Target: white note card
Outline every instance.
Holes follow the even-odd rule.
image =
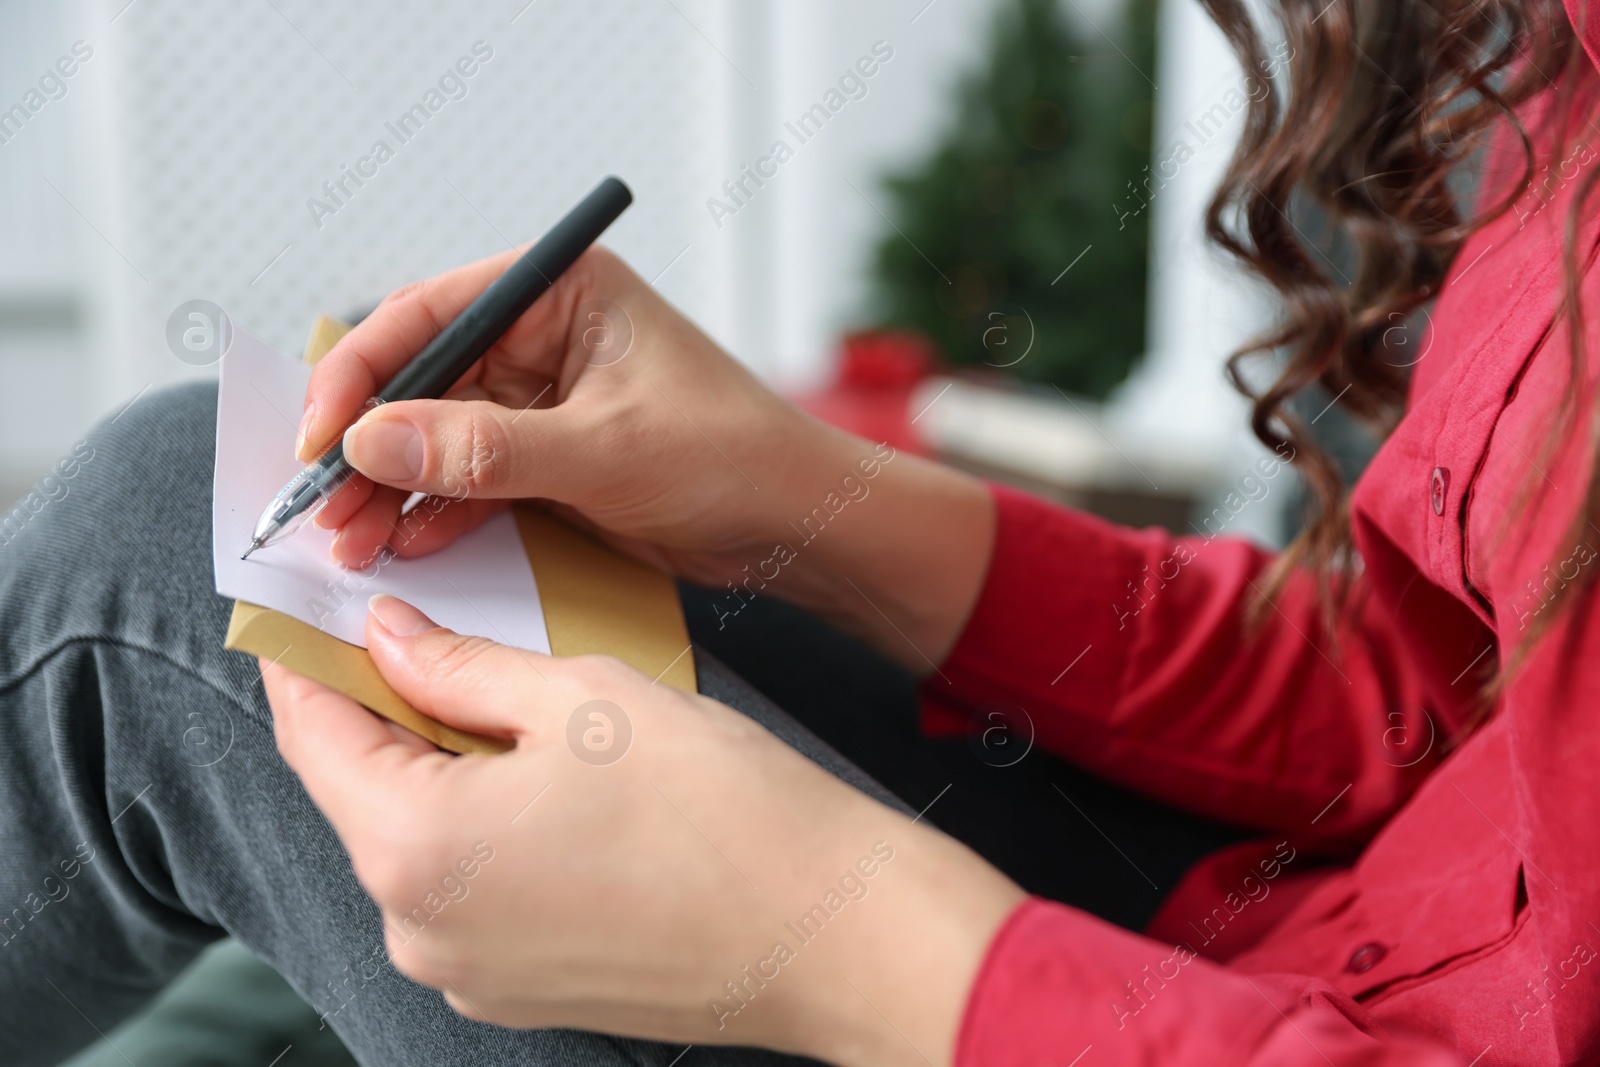
[[[281,354],[235,323],[232,340],[223,358],[218,409],[212,519],[215,584],[219,594],[286,613],[341,640],[363,647],[368,597],[383,592],[406,600],[444,627],[545,654],[551,650],[536,583],[512,516],[504,511],[441,551],[419,559],[390,559],[362,570],[348,570],[330,560],[333,533],[307,523],[286,539],[241,559],[263,507],[304,465],[294,457],[294,445],[311,367]]]

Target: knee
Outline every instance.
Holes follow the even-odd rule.
[[[0,678],[34,661],[42,650],[71,638],[113,639],[155,650],[230,683],[235,665],[222,662],[220,638],[230,606],[215,595],[211,564],[211,496],[216,400],[215,385],[198,384],[151,392],[97,424],[15,509],[0,518],[0,610],[10,625],[0,629]]]
[[[94,466],[96,475],[123,484],[168,482],[177,473],[201,466],[209,471],[214,452],[217,394],[216,383],[194,383],[151,391],[95,425],[77,447],[93,454],[84,466]]]
[[[204,536],[204,554],[209,554],[210,489],[216,404],[216,385],[196,384],[149,392],[95,426],[11,509],[0,517],[0,548],[11,554],[64,560],[72,567],[83,567],[88,559],[109,560],[116,545],[153,541],[173,549],[175,529],[197,542]]]

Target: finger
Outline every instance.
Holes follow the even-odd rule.
[[[488,1022],[490,1017],[471,1000],[453,987],[442,990],[444,1001],[458,1014],[468,1019],[480,1022]]]
[[[262,675],[274,719],[275,736],[280,753],[302,781],[310,797],[343,835],[390,808],[391,782],[398,768],[424,754],[414,746],[399,742],[383,720],[335,690],[271,662],[261,660]]]
[[[400,558],[416,558],[439,550],[480,525],[494,515],[505,509],[507,502],[495,500],[450,500],[440,497],[428,497],[399,519],[390,537],[390,546]]]
[[[398,743],[419,753],[436,753],[442,751],[430,741],[406,727],[394,722],[385,720],[384,724]]]
[[[370,598],[366,633],[369,653],[386,681],[416,708],[458,729],[520,740],[532,729],[539,699],[551,691],[548,676],[541,671],[553,662],[550,657],[498,644],[483,638],[464,636],[438,626],[416,608],[395,597],[382,594]]]
[[[330,350],[314,369],[308,388],[297,453],[307,462],[322,452],[355,417],[367,400],[377,394],[390,378],[443,329],[522,253],[520,249],[500,253],[397,290]]]
[[[516,248],[397,290],[346,336],[315,366],[308,388],[296,453],[307,463],[332,443],[376,393],[524,251]],[[649,290],[613,253],[598,245],[589,249],[520,317],[452,391],[469,389],[489,365],[500,369],[492,388],[502,397],[526,395],[530,403],[542,392],[542,386],[562,378],[564,354],[574,341],[568,334],[582,325],[573,320],[582,295],[599,287],[620,300]]]
[[[353,477],[330,498],[326,505],[318,512],[313,521],[319,529],[338,529],[372,497],[374,484],[369,478],[358,475]]]
[[[589,435],[581,430],[582,414],[574,415],[568,404],[549,409],[515,410],[485,401],[419,400],[382,405],[370,411],[344,434],[344,456],[361,472],[383,484],[450,498],[476,497],[493,499],[539,497],[561,498],[580,487],[579,468],[587,453],[592,476],[593,450],[582,447]]]
[[[330,550],[331,557],[342,566],[353,569],[367,567],[377,558],[387,544],[395,522],[408,495],[406,491],[379,485],[362,507],[347,520],[336,536]]]

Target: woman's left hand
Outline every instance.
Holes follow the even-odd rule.
[[[454,727],[507,738],[515,747],[503,756],[450,756],[318,683],[263,663],[280,750],[344,841],[355,871],[383,912],[390,961],[401,973],[441,990],[452,1007],[467,1016],[514,1027],[571,1027],[687,1043],[759,1045],[846,1064],[949,1063],[969,988],[991,936],[1024,895],[1014,884],[958,843],[879,804],[824,772],[747,718],[713,701],[660,686],[620,662],[603,657],[551,658],[444,631],[401,600],[377,597],[367,623],[368,650],[387,681],[415,707]]]

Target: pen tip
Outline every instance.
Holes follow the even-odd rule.
[[[246,560],[260,546],[258,542],[253,542],[240,557],[241,561]]]

